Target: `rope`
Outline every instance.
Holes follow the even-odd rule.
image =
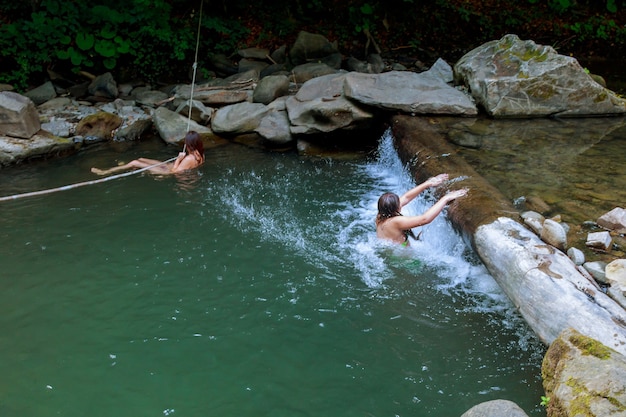
[[[48,194],[55,192],[64,191],[88,185],[91,185],[123,177],[136,174],[170,162],[176,159],[176,156],[167,160],[147,167],[132,171],[110,176],[96,180],[87,181],[50,189],[2,197],[0,197],[0,202],[41,195]],[[198,22],[198,27],[195,54],[193,66],[193,72],[190,97],[189,102],[189,110],[187,128],[187,132],[190,132],[192,109],[192,105],[195,82],[197,70],[197,66],[200,38],[200,34],[202,19],[204,0],[201,0],[199,21]],[[186,150],[186,145],[184,145],[183,152]]]
[[[192,110],[192,105],[194,90],[197,68],[198,55],[200,39],[200,34],[202,18],[203,4],[203,0],[202,0],[200,7],[200,14],[198,24],[197,38],[196,45],[194,61],[193,66],[193,71],[189,104],[188,122],[187,127],[187,133],[190,129]],[[183,148],[183,153],[185,150]]]
[[[0,202],[35,196],[48,194],[61,191],[65,191],[83,186],[96,184],[115,179],[136,174],[170,162],[176,159],[176,156],[165,161],[146,167],[136,170],[115,175],[110,176],[96,180],[87,181],[63,186],[49,189],[8,196],[0,197]]]

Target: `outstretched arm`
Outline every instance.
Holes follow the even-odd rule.
[[[448,174],[440,174],[434,177],[429,178],[429,179],[403,194],[400,198],[400,206],[403,207],[417,197],[421,193],[425,190],[430,187],[437,186],[442,184],[448,180]]]
[[[441,212],[445,207],[448,204],[455,199],[466,195],[468,191],[467,189],[459,189],[461,190],[452,191],[446,194],[427,210],[423,214],[415,216],[396,216],[391,219],[396,227],[402,230],[406,230],[427,224],[433,221]]]

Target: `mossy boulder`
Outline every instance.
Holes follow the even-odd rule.
[[[490,41],[465,54],[454,66],[455,81],[466,86],[478,104],[482,106],[489,115],[500,118],[513,117],[544,117],[551,116],[572,117],[626,114],[626,101],[594,80],[575,58],[558,54],[551,46],[539,45],[530,40],[524,41],[515,35],[509,34],[498,40]]]
[[[626,357],[596,340],[571,329],[567,329],[551,344],[544,358],[542,365],[543,385],[548,398],[546,414],[550,417],[606,417],[626,415]]]

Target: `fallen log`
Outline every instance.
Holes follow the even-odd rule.
[[[626,355],[626,313],[623,308],[588,281],[564,253],[542,241],[521,222],[519,212],[498,190],[485,180],[466,162],[455,154],[455,150],[438,128],[436,119],[425,117],[394,116],[391,121],[391,128],[399,157],[407,166],[417,183],[440,173],[447,172],[454,181],[438,190],[437,199],[448,190],[466,187],[470,189],[467,197],[455,201],[448,206],[447,213],[449,219],[471,245],[490,273],[519,311],[522,316],[543,343],[549,346],[566,328],[573,328],[582,334],[597,340],[621,353]]]

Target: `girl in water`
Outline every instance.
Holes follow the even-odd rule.
[[[415,216],[403,216],[399,210],[414,199],[422,192],[428,188],[441,185],[448,180],[448,174],[441,174],[431,178],[403,194],[401,197],[393,193],[386,193],[381,196],[378,201],[378,214],[375,221],[376,223],[377,237],[407,246],[409,245],[408,237],[416,238],[411,229],[432,222],[443,209],[451,202],[455,199],[466,195],[468,190],[464,189],[448,192],[431,207],[422,214]]]
[[[167,174],[178,173],[195,168],[201,165],[205,159],[203,143],[199,134],[194,131],[189,131],[185,137],[185,151],[179,153],[175,161],[166,163],[162,161],[146,158],[140,158],[123,165],[117,166],[104,170],[96,168],[91,168],[91,172],[100,175],[105,175],[123,171],[152,167],[147,170],[154,174]]]

